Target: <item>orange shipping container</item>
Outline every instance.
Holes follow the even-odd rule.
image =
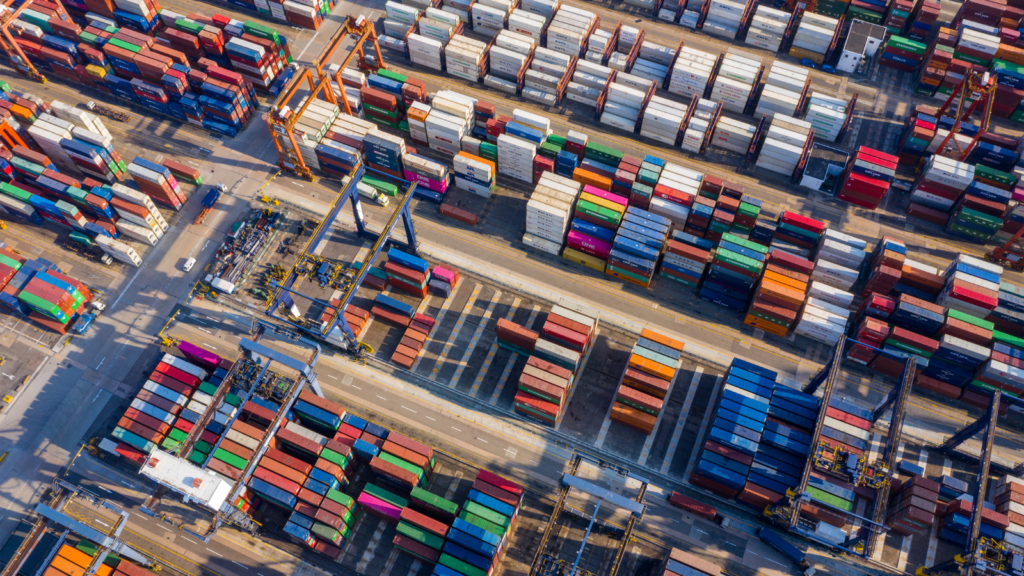
[[[611,191],[612,185],[611,179],[589,171],[579,168],[575,168],[572,179],[585,185],[591,185],[606,191]]]
[[[58,555],[66,559],[83,568],[88,568],[92,560],[92,557],[75,548],[65,544],[61,548]]]
[[[779,283],[765,279],[762,280],[758,294],[760,296],[765,295],[781,304],[784,303],[795,309],[802,305],[805,295],[801,292],[787,287]]]
[[[771,271],[766,271],[764,278],[771,281],[778,283],[801,292],[806,292],[807,284]]]
[[[68,576],[84,576],[84,569],[80,567],[68,560],[59,556],[56,556],[51,563],[51,567],[56,569]]]
[[[764,320],[752,315],[747,315],[744,321],[744,324],[762,330],[767,333],[777,336],[784,337],[787,335],[788,330],[780,325],[770,322]]]
[[[304,484],[306,480],[306,475],[299,471],[266,457],[260,461],[259,466],[277,474],[300,485]]]
[[[636,354],[631,354],[629,361],[629,366],[670,382],[674,375],[674,369],[668,367],[656,362],[642,357]]]
[[[682,351],[684,348],[684,343],[661,334],[653,332],[652,330],[644,328],[641,333],[641,337],[648,339],[678,351]]]
[[[646,413],[616,401],[612,404],[611,419],[642,432],[646,434],[651,434],[658,417]]]

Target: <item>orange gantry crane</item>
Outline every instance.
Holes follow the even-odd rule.
[[[33,0],[27,0],[15,9],[10,8],[15,0],[5,0],[0,9],[0,46],[10,59],[19,73],[41,83],[46,83],[47,79],[34,66],[14,39],[9,28],[22,12],[32,5]],[[55,0],[59,5],[59,0]]]
[[[279,166],[283,171],[291,172],[308,181],[312,181],[315,176],[303,160],[299,144],[301,137],[296,135],[295,126],[315,98],[320,98],[335,105],[340,105],[347,114],[352,113],[342,85],[341,73],[351,62],[355,55],[359,55],[358,65],[361,70],[370,71],[385,67],[373,22],[363,17],[348,16],[343,24],[327,44],[324,50],[314,61],[315,78],[310,67],[302,67],[280,94],[264,118],[268,124],[273,141],[279,155]],[[324,72],[324,66],[344,40],[349,35],[357,36],[355,45],[343,61],[333,78],[337,86],[337,93],[331,82],[332,78]],[[290,108],[287,103],[297,94],[304,84],[308,84],[309,90],[308,99],[297,109]],[[366,61],[364,45],[367,41],[372,42],[376,63],[372,65]]]

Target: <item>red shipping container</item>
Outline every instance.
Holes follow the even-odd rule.
[[[198,386],[200,382],[200,380],[194,376],[178,369],[161,362],[156,366],[156,371],[160,372],[194,388]]]
[[[476,478],[490,484],[502,489],[517,496],[521,497],[525,490],[523,486],[486,470],[481,469],[478,473]]]
[[[260,464],[253,473],[253,476],[266,482],[292,495],[297,495],[301,487],[299,484],[288,479],[265,468]]]

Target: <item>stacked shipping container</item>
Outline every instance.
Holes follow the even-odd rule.
[[[671,392],[679,368],[683,343],[645,328],[633,350],[622,378],[610,411],[610,419],[649,435],[653,432],[666,399]]]

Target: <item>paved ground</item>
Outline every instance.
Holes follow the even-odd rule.
[[[236,140],[220,141],[192,129],[141,118],[130,126],[109,126],[116,139],[149,152],[155,161],[161,152],[198,161],[208,182],[236,183],[217,211],[199,228],[188,224],[200,208],[192,202],[182,211],[168,238],[146,255],[144,267],[109,273],[83,262],[73,264],[110,286],[110,312],[99,320],[91,338],[73,342],[62,355],[47,362],[11,410],[0,416],[0,448],[10,453],[0,466],[0,540],[13,528],[18,517],[77,448],[80,439],[134,391],[155,350],[153,336],[201,272],[181,273],[177,266],[190,255],[205,260],[255,191],[274,172],[273,155],[265,127],[256,122]],[[379,371],[348,365],[322,373],[332,393],[363,414],[415,430],[419,436],[476,464],[507,471],[548,493],[567,450],[507,415],[507,389],[489,406],[506,367],[522,363],[495,353],[487,370],[472,370],[491,353],[493,337],[482,318],[490,307],[490,322],[509,314],[517,321],[543,312],[543,301],[467,275],[482,287],[471,307],[465,281],[455,300],[463,298],[464,332],[469,335],[484,327],[474,346],[462,334],[446,354],[435,346],[415,373],[440,382],[429,390],[382,377]],[[809,375],[825,358],[825,350],[776,341],[764,342],[739,328],[734,318],[699,310],[689,295],[659,286],[652,292],[638,291],[543,256],[525,252],[521,246],[523,190],[510,185],[485,207],[482,222],[475,231],[439,218],[433,205],[415,206],[419,233],[437,249],[487,259],[492,269],[514,273],[567,294],[587,294],[600,307],[691,336],[726,353],[751,357],[793,375]],[[774,180],[736,172],[736,157],[712,156],[713,162],[629,140],[593,124],[582,110],[568,110],[568,116],[555,118],[555,130],[564,133],[572,121],[599,140],[641,153],[658,153],[749,186],[776,211],[785,207],[818,217],[847,232],[873,239],[884,233],[903,238],[923,261],[937,262],[961,251],[978,255],[980,248],[950,242],[935,230],[902,220],[897,195],[879,215],[865,214]],[[698,437],[704,414],[696,412],[715,386],[714,372],[695,365],[682,372],[690,386],[677,386],[669,407],[681,416],[674,426],[662,426],[645,456],[611,430],[603,439],[594,419],[566,421],[561,439],[598,447],[613,458],[675,478],[683,477],[692,442],[672,442],[677,427],[682,438]],[[720,559],[735,574],[775,571],[778,558],[750,537],[754,524],[738,522],[735,530],[714,532],[714,526],[656,505],[664,493],[651,494],[652,512],[644,524],[644,537],[656,542],[681,542]],[[815,87],[847,95],[857,90],[868,110],[857,131],[857,141],[870,144],[893,139],[895,125],[907,111],[904,83],[887,71],[871,79],[876,91],[815,73]],[[972,413],[917,398],[911,407],[911,429],[922,437],[925,429],[949,431]],[[245,545],[210,548],[210,554],[173,542],[164,556],[191,558],[174,562],[206,565],[220,573],[233,573],[232,561],[218,560],[230,547],[233,560],[267,563],[244,551]],[[313,210],[329,200],[337,187],[328,180],[323,187],[283,177],[271,185],[276,194]],[[882,560],[899,568],[927,560],[934,539],[914,536],[905,547],[902,538],[888,540]],[[599,336],[607,357],[588,365],[588,374],[605,384],[616,372],[616,347],[629,344],[614,326]],[[843,393],[870,405],[877,401],[891,383],[873,381],[858,372],[845,373]],[[300,32],[289,36],[298,61],[308,61],[331,35],[330,25],[318,33]],[[54,82],[44,87],[13,80],[18,87],[76,104],[96,96]],[[725,44],[663,24],[648,24],[648,38],[685,38],[690,46]],[[999,452],[1019,461],[1019,444],[1012,434],[1001,434]],[[34,237],[11,225],[3,236],[32,245]],[[379,327],[370,334],[383,353],[393,337]],[[504,97],[497,102],[502,113],[533,106]],[[208,327],[211,343],[232,351],[233,342]],[[588,416],[603,398],[575,399]],[[905,457],[922,459],[920,446],[908,440]],[[946,463],[928,458],[929,475],[939,475]],[[162,526],[148,525],[145,537],[157,543]],[[455,418],[474,423],[472,436],[464,432]],[[613,19],[626,16],[600,5],[603,16]],[[355,7],[349,3],[335,9],[335,20]],[[281,557],[282,573],[291,573],[295,564]],[[423,79],[453,85],[453,79],[433,79],[421,72]],[[376,17],[383,6],[374,3],[368,16]],[[413,405],[411,414],[393,409]],[[750,513],[729,509],[742,519]],[[460,91],[478,90],[456,83]],[[940,561],[945,549],[935,546]],[[445,323],[458,323],[455,313]]]

